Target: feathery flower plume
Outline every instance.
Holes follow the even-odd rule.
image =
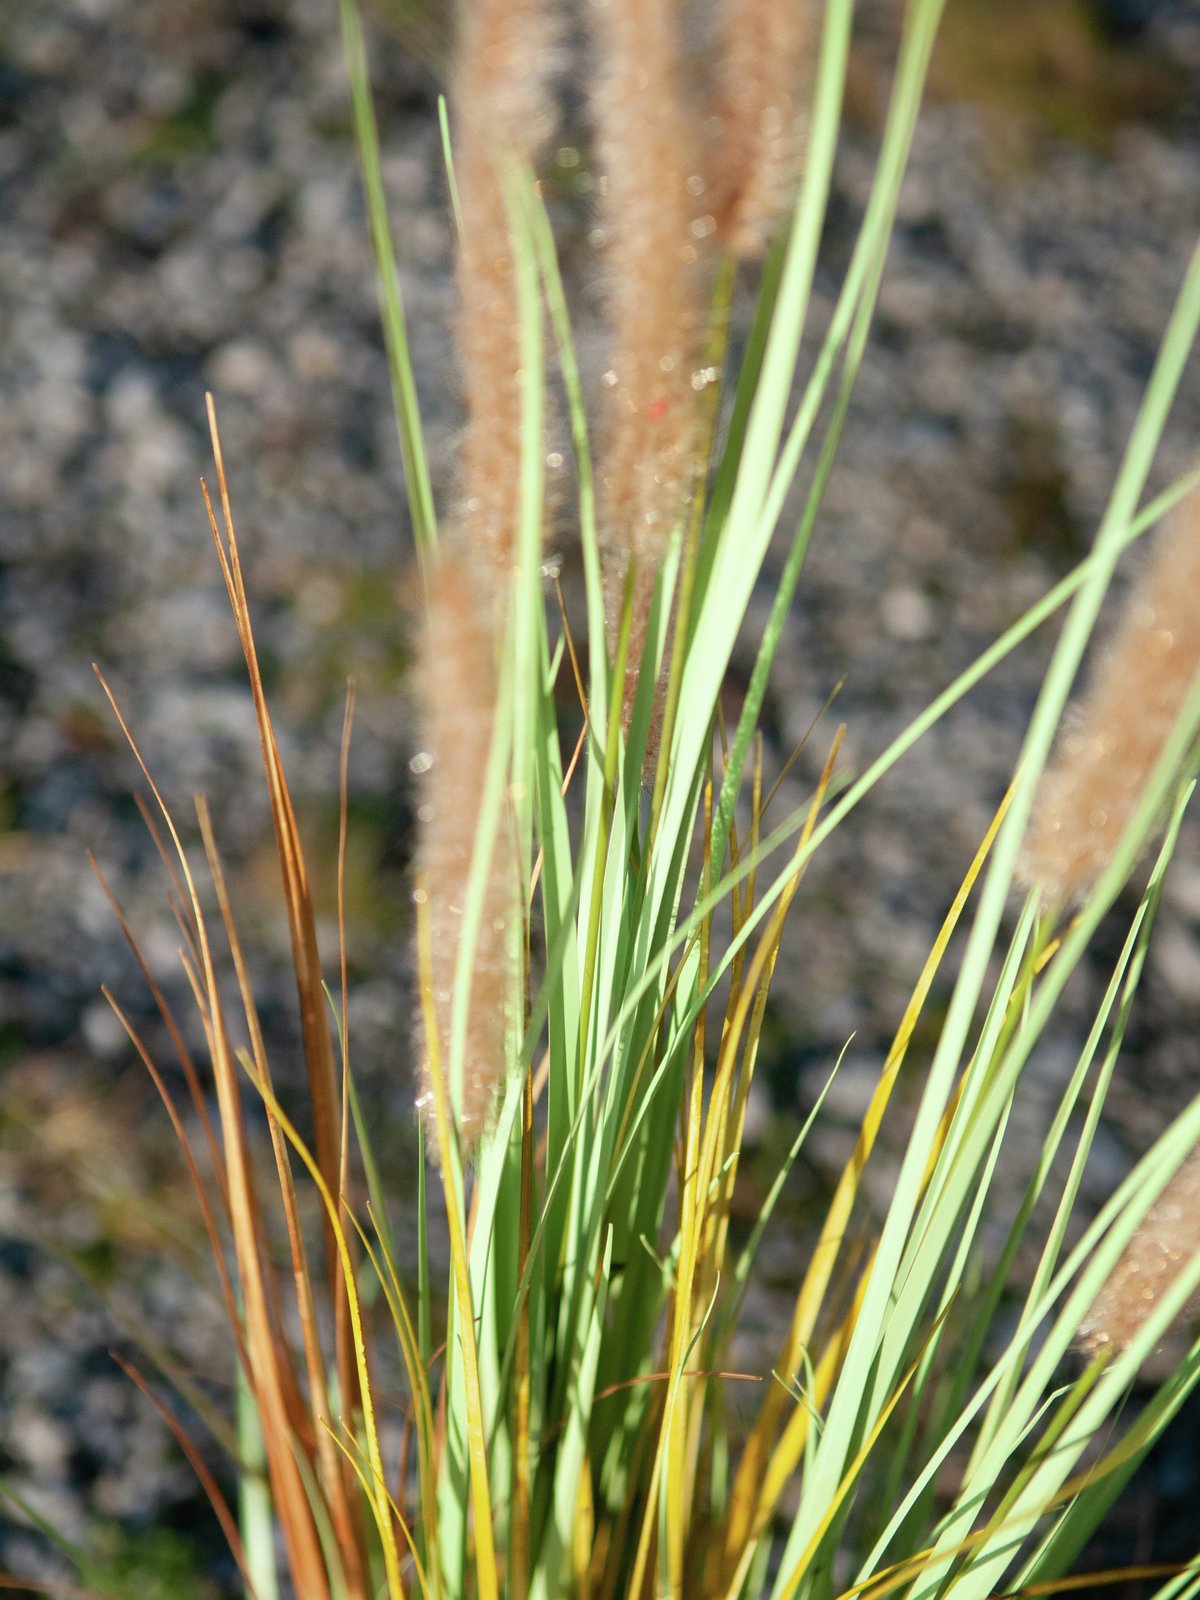
[[[419,781],[417,871],[428,901],[434,1002],[442,1070],[449,1072],[452,1000],[484,777],[493,730],[496,651],[520,511],[522,450],[521,353],[514,252],[505,196],[511,164],[533,161],[555,124],[546,85],[556,38],[547,0],[467,0],[460,11],[452,84],[457,136],[455,170],[464,233],[457,265],[458,310],[456,328],[467,417],[459,461],[464,500],[458,520],[442,532],[443,561],[432,577],[414,680],[424,737],[416,764]],[[485,1131],[502,1077],[512,968],[508,935],[516,872],[503,826],[494,842],[471,969],[460,1116],[460,1132],[468,1144]],[[420,1049],[422,1085],[417,1104],[429,1116],[432,1097],[429,1055]]]
[[[456,129],[455,175],[460,199],[463,233],[457,267],[458,312],[456,329],[467,421],[461,444],[460,471],[464,500],[461,523],[470,548],[501,570],[510,565],[520,506],[521,444],[520,335],[512,240],[505,199],[507,163],[532,163],[555,127],[555,113],[546,83],[555,59],[556,29],[547,0],[467,0],[460,13],[452,87]]]
[[[799,85],[812,25],[810,0],[726,0],[715,104],[707,123],[709,180],[708,199],[718,242],[739,257],[752,257],[764,251],[772,230],[789,207],[799,163],[803,130],[799,102]]]
[[[1022,873],[1028,883],[1040,883],[1050,902],[1068,901],[1084,896],[1108,864],[1185,702],[1200,665],[1200,494],[1200,490],[1186,497],[1159,535],[1150,559],[1131,593],[1120,623],[1074,721],[1062,736],[1056,758],[1043,777],[1026,845]]]
[[[1091,1355],[1109,1347],[1118,1350],[1128,1346],[1151,1313],[1157,1302],[1200,1248],[1200,1149],[1189,1155],[1146,1216],[1081,1324],[1078,1341]]]
[[[496,678],[491,601],[480,594],[466,561],[444,559],[432,575],[425,632],[415,670],[415,687],[421,722],[421,749],[413,764],[418,776],[417,875],[428,896],[433,989],[442,1072],[449,1071],[451,1011],[481,792],[493,732]],[[502,823],[494,842],[485,884],[481,921],[471,962],[460,1126],[465,1143],[473,1142],[486,1128],[504,1072],[505,1037],[512,980],[509,928],[516,883],[516,865],[506,844],[509,835]],[[424,1047],[420,1049],[422,1084],[418,1102],[432,1128],[430,1064]]]
[[[654,581],[688,496],[699,443],[697,391],[694,382],[702,323],[697,241],[706,230],[698,199],[704,185],[688,155],[688,120],[679,79],[680,42],[677,0],[593,0],[591,11],[600,65],[594,96],[598,190],[606,263],[611,342],[598,470],[598,522],[604,565],[607,620],[611,642],[619,626],[630,563],[636,566],[628,691],[636,684]]]

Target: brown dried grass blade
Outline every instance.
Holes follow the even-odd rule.
[[[250,1600],[255,1600],[256,1592],[250,1576],[243,1546],[237,1524],[222,1493],[207,1465],[183,1426],[156,1395],[138,1371],[116,1352],[111,1352],[114,1360],[154,1407],[182,1449],[213,1508],[239,1570]]]
[[[238,1084],[226,1030],[215,965],[198,891],[175,824],[136,742],[102,673],[96,673],[132,752],[154,796],[173,843],[195,923],[202,971],[194,976],[200,988],[201,1015],[214,1072],[229,1187],[231,1229],[245,1302],[245,1337],[249,1364],[246,1374],[259,1409],[272,1492],[295,1585],[306,1600],[329,1600],[329,1591],[319,1539],[292,1447],[294,1433],[288,1417],[285,1372],[295,1385],[287,1357],[274,1335],[259,1245],[263,1224],[255,1190]]]
[[[205,503],[247,665],[260,736],[282,878],[300,1010],[318,1166],[332,1193],[337,1191],[340,1144],[339,1116],[334,1062],[311,896],[295,817],[265,697],[239,556],[214,402],[210,393],[206,402],[224,529],[223,542],[206,490]],[[330,1228],[325,1226],[325,1241],[330,1280],[336,1274],[336,1252]],[[354,1392],[352,1371],[346,1375],[351,1385],[345,1392],[349,1401]]]
[[[88,849],[86,856],[131,951],[167,1030],[186,1082],[190,1097],[204,1135],[210,1161],[224,1207],[228,1211],[228,1184],[220,1149],[196,1068],[166,997],[151,970],[121,906],[92,852]],[[105,993],[128,1033],[129,1025],[105,989]],[[178,1121],[168,1101],[173,1124]],[[156,1088],[160,1081],[155,1073]],[[161,1087],[158,1091],[166,1097]]]
[[[164,1105],[181,1149],[195,1191],[212,1256],[218,1275],[227,1315],[237,1345],[239,1358],[244,1366],[248,1363],[236,1302],[215,1217],[185,1129],[170,1092],[136,1029],[107,987],[103,985],[101,991],[126,1033],[149,1075]]]
[[[113,1600],[112,1594],[102,1595],[97,1591],[54,1582],[43,1582],[9,1574],[0,1574],[0,1591],[16,1591],[20,1596],[45,1595],[55,1600]]]
[[[316,1455],[350,1595],[356,1600],[365,1595],[364,1557],[361,1526],[352,1509],[343,1462],[336,1449],[330,1432],[333,1421],[318,1323],[313,1282],[286,1142],[269,1100],[264,1102],[287,1232],[308,1387],[309,1405],[301,1411],[304,1433]],[[202,838],[232,958],[249,1036],[256,1083],[272,1085],[264,1039],[206,801],[197,799],[197,812]],[[336,1283],[344,1282],[339,1270]]]

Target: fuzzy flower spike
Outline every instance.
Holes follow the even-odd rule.
[[[466,0],[460,11],[452,92],[455,131],[455,169],[463,226],[458,259],[456,328],[466,420],[460,451],[459,476],[462,484],[461,535],[474,553],[508,576],[520,511],[521,447],[521,340],[514,253],[506,201],[506,178],[513,163],[532,166],[555,128],[556,116],[548,85],[556,63],[557,23],[546,0]]]
[[[703,319],[696,227],[704,185],[689,157],[688,122],[679,79],[680,35],[677,0],[595,0],[590,9],[600,66],[593,100],[600,204],[611,339],[598,460],[598,512],[610,646],[616,640],[631,563],[635,582],[626,707],[638,678],[654,581],[687,502],[700,441],[698,395],[694,384]]]
[[[725,0],[723,38],[713,110],[706,123],[708,152],[708,198],[716,241],[740,258],[762,255],[778,222],[791,204],[804,134],[800,88],[810,50],[813,21],[812,0]]]
[[[1048,902],[1060,904],[1083,899],[1109,863],[1186,701],[1200,667],[1200,490],[1186,496],[1160,533],[1086,695],[1063,736],[1037,796],[1021,872],[1028,883],[1040,885]]]
[[[495,656],[490,603],[483,599],[467,562],[447,559],[439,563],[432,577],[425,631],[416,666],[416,692],[421,714],[421,751],[414,763],[418,774],[417,876],[427,900],[433,995],[441,1072],[449,1073],[453,1002],[482,790],[494,728]],[[486,1130],[505,1069],[506,1036],[513,983],[510,930],[516,893],[516,867],[503,818],[487,864],[480,922],[471,957],[459,1130],[469,1144]],[[434,1127],[430,1053],[422,1041],[419,1047],[421,1082],[418,1101],[431,1134]]]
[[[1200,667],[1200,491],[1191,492],[1161,531],[1083,702],[1063,738],[1039,790],[1022,869],[1027,882],[1040,885],[1048,901],[1059,905],[1084,898],[1108,865],[1190,693]],[[1191,1153],[1141,1224],[1080,1327],[1080,1344],[1091,1353],[1126,1347],[1200,1245],[1200,1153]]]
[[[1192,1151],[1147,1214],[1086,1316],[1079,1331],[1080,1344],[1091,1354],[1124,1348],[1132,1341],[1156,1305],[1200,1248],[1200,1151]]]
[[[457,516],[441,530],[442,559],[433,571],[414,677],[419,720],[417,874],[427,903],[437,1055],[443,1076],[450,1072],[452,1016],[485,778],[495,728],[496,666],[502,643],[521,503],[522,422],[520,332],[513,246],[505,196],[513,165],[532,164],[555,124],[546,82],[554,62],[555,24],[546,0],[465,0],[459,18],[452,86],[456,177],[464,222],[457,269],[458,309],[456,327],[466,418],[459,463],[461,502]],[[489,848],[483,882],[482,912],[470,955],[459,1131],[468,1146],[486,1132],[505,1075],[507,1035],[515,977],[513,934],[517,896],[517,863],[509,818],[503,817]],[[418,1029],[419,1105],[433,1144],[431,1047]]]

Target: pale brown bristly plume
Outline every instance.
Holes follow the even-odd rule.
[[[1079,1344],[1092,1355],[1107,1349],[1122,1350],[1132,1341],[1157,1304],[1200,1247],[1200,1150],[1192,1151],[1147,1214],[1087,1314],[1079,1330]]]
[[[495,716],[496,668],[521,508],[522,412],[520,319],[509,208],[510,180],[522,163],[532,163],[555,125],[546,83],[554,61],[556,26],[547,0],[464,0],[459,12],[452,77],[455,171],[463,228],[457,264],[457,340],[466,416],[460,451],[460,514],[440,532],[444,558],[431,574],[414,678],[423,739],[419,753],[417,875],[427,900],[437,1052],[443,1075],[449,1074],[451,1015],[473,853]],[[481,922],[471,960],[459,1129],[467,1145],[486,1130],[505,1071],[505,1044],[513,971],[509,933],[517,879],[510,832],[502,818],[485,879]],[[433,1134],[430,1055],[422,1042],[419,1105]]]
[[[703,185],[688,147],[693,121],[685,108],[680,81],[680,32],[677,0],[593,0],[589,8],[599,63],[593,97],[599,204],[611,338],[598,461],[598,523],[604,567],[606,612],[611,645],[619,626],[630,563],[636,568],[628,686],[636,682],[655,578],[686,505],[700,443],[697,363],[703,321],[698,241],[711,226],[704,213]]]
[[[1092,887],[1110,861],[1185,702],[1200,666],[1200,491],[1191,492],[1160,531],[1146,567],[1135,584],[1113,638],[1099,662],[1089,690],[1062,737],[1037,796],[1021,869],[1026,882],[1041,885],[1048,901],[1062,903],[1079,899]]]
[[[556,125],[548,81],[556,60],[557,28],[552,7],[544,0],[464,0],[460,8],[451,88],[455,131],[454,162],[463,226],[457,265],[457,339],[466,414],[460,457],[462,533],[472,550],[502,571],[510,567],[520,509],[521,451],[521,345],[513,244],[506,198],[507,179],[513,163],[533,163]]]
[[[801,84],[810,50],[813,21],[812,0],[725,0],[714,106],[706,124],[708,199],[717,241],[738,257],[754,257],[764,251],[776,226],[791,204],[803,139]]]
[[[431,574],[425,633],[415,669],[415,688],[421,723],[421,749],[413,764],[418,776],[417,878],[427,898],[433,997],[438,1033],[438,1054],[444,1079],[449,1082],[451,1011],[483,784],[493,732],[496,688],[496,658],[491,597],[482,592],[469,562],[444,559]],[[468,1145],[486,1129],[505,1071],[505,1040],[514,975],[509,934],[517,880],[510,832],[502,817],[486,872],[481,920],[470,967],[460,1129]],[[422,1039],[420,1106],[430,1130],[434,1129],[429,1055]]]

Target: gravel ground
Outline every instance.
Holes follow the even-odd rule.
[[[296,1049],[281,923],[264,891],[274,870],[251,707],[195,484],[209,466],[202,393],[214,389],[276,722],[328,915],[343,682],[353,671],[360,695],[352,785],[353,1018],[359,1073],[395,1121],[397,1150],[410,1135],[402,1014],[409,723],[403,688],[410,570],[404,501],[333,8],[328,0],[8,1],[0,19],[0,1050],[5,1077],[0,1186],[0,1471],[36,1511],[93,1546],[136,1596],[210,1594],[228,1579],[208,1513],[166,1432],[107,1357],[136,1321],[204,1378],[225,1365],[218,1309],[190,1286],[188,1203],[154,1098],[98,989],[107,982],[158,1042],[140,982],[83,857],[99,858],[160,975],[173,970],[176,941],[159,866],[132,801],[136,772],[91,671],[99,662],[180,820],[198,790],[209,796],[261,983],[265,1021],[284,1082]],[[954,1],[932,99],[919,128],[874,336],[768,704],[769,763],[780,764],[841,678],[848,762],[860,766],[1088,547],[1200,221],[1200,10],[1194,3],[1108,5],[1109,37],[1092,36],[1067,0],[1023,3],[1025,55],[993,39],[975,0]],[[785,950],[765,1057],[760,1129],[769,1143],[806,1107],[841,1045],[854,1036],[808,1184],[836,1165],[931,938],[1008,778],[1052,639],[1034,639],[893,773],[812,869]],[[436,488],[448,486],[458,419],[447,335],[450,242],[435,122],[435,80],[389,33],[381,2],[375,62],[388,184]],[[1189,825],[1092,1182],[1098,1199],[1193,1088],[1200,967],[1200,850]],[[814,313],[826,321],[870,180],[894,17],[885,0],[867,10]],[[1037,1064],[1029,1129],[1052,1103],[1110,951],[1103,941]],[[1200,375],[1192,366],[1153,471],[1157,487],[1192,463],[1200,430]],[[62,1571],[41,1535],[0,1509],[0,1568],[27,1574]],[[1175,1444],[1135,1514],[1162,1523],[1191,1456]],[[761,1315],[767,1329],[796,1260],[786,1238],[767,1257]],[[584,219],[563,195],[571,276],[591,278]],[[599,360],[595,294],[580,300],[581,342]],[[817,755],[792,775],[778,804],[802,799]],[[766,585],[751,616],[751,635],[770,605]]]

